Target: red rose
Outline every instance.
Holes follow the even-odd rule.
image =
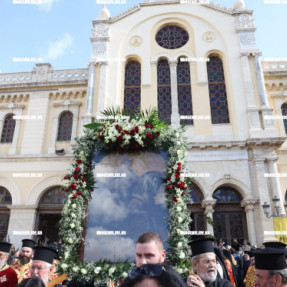
[[[184,186],[185,191],[187,188],[187,186]]]
[[[177,185],[177,188],[181,188],[181,184],[179,182]]]
[[[177,203],[178,202],[178,198],[179,197],[175,196],[173,197],[173,201]]]
[[[98,135],[98,139],[102,140],[104,138],[103,135]]]
[[[178,166],[177,169],[179,171],[181,171],[181,166]]]
[[[84,182],[88,179],[86,177],[82,177],[82,182]]]
[[[168,188],[170,191],[172,189],[172,185],[169,185]]]
[[[149,124],[147,122],[145,125],[146,128],[149,128]]]
[[[81,164],[82,162],[83,161],[79,159],[75,162],[77,162],[77,164]]]
[[[131,135],[135,135],[135,130],[131,130],[130,133]]]
[[[73,176],[76,180],[78,178],[78,174],[73,174]]]
[[[76,188],[76,184],[71,184],[71,188],[74,189]]]
[[[174,180],[173,185],[176,185],[178,183],[175,181]]]
[[[86,171],[89,171],[89,167],[86,167]]]
[[[171,177],[169,177],[168,180],[169,182],[171,179]]]
[[[75,167],[75,171],[79,171],[81,169],[78,167],[79,166]]]
[[[117,125],[115,127],[117,130],[121,128],[119,127],[121,126]]]
[[[185,194],[184,190],[181,194],[183,197]]]
[[[65,192],[69,192],[70,190],[71,189],[67,188],[66,187]]]
[[[159,136],[160,136],[160,132],[156,132],[156,135]]]
[[[76,199],[77,198],[77,194],[73,194],[72,197],[72,198]]]
[[[82,194],[81,191],[77,191],[77,194],[80,195]]]
[[[179,162],[176,164],[179,166],[181,166],[181,163]]]
[[[68,178],[68,176],[64,176],[64,179],[67,180]]]
[[[150,127],[152,130],[154,126],[151,124]]]
[[[130,131],[125,130],[124,129],[124,134],[127,134],[128,136],[129,132]]]
[[[139,127],[137,125],[135,128],[136,133],[137,132],[139,131]]]
[[[177,179],[178,177],[179,179],[180,175],[176,173],[175,176]]]

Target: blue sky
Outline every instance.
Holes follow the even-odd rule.
[[[91,47],[90,40],[92,25],[92,21],[98,18],[102,5],[97,4],[97,0],[43,0],[44,4],[33,5],[25,4],[13,4],[13,0],[0,0],[0,72],[4,73],[19,72],[30,72],[36,64],[35,60],[42,59],[43,62],[49,62],[53,65],[54,69],[86,68],[91,54]],[[254,10],[254,18],[258,29],[256,33],[257,43],[263,54],[263,58],[280,58],[287,59],[287,39],[286,35],[287,19],[287,0],[273,0],[273,2],[282,2],[279,4],[266,4],[263,0],[244,0],[248,9]],[[126,4],[109,4],[108,8],[113,16],[145,0],[126,0]],[[234,0],[214,0],[213,2],[230,7],[232,7]],[[16,58],[29,58],[30,62],[18,62],[14,60]],[[31,0],[20,0],[23,1],[33,1]],[[264,0],[270,2],[272,0]]]

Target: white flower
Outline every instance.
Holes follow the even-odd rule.
[[[73,223],[71,223],[70,226],[72,229],[75,228],[75,224]]]
[[[179,234],[181,234],[181,230],[179,229],[177,229],[177,234],[181,235]]]
[[[182,248],[183,245],[182,242],[178,242],[177,245],[178,248]]]
[[[175,137],[178,138],[180,136],[179,133],[175,133]]]
[[[70,206],[74,209],[76,209],[77,205],[75,203]]]
[[[129,275],[128,274],[127,272],[123,272],[122,275],[123,278],[125,278]]]
[[[69,252],[65,252],[64,255],[65,258],[68,258],[69,256]]]
[[[179,141],[177,141],[176,144],[179,145],[182,143]]]
[[[69,244],[72,244],[73,243],[73,239],[71,238],[69,238],[68,241]]]
[[[183,219],[182,217],[179,217],[178,220],[179,223],[182,223]]]
[[[185,257],[185,255],[183,251],[182,251],[179,256],[181,258],[179,259],[184,259]]]
[[[83,268],[81,270],[82,275],[83,274],[87,274],[87,270]]]
[[[180,212],[182,211],[182,207],[178,206],[177,207],[177,211]]]
[[[111,267],[109,270],[109,275],[111,276],[114,272],[116,269],[115,267]]]
[[[71,217],[73,218],[77,218],[76,217],[75,213],[71,213]]]
[[[77,272],[79,269],[79,267],[77,266],[73,267],[72,270],[73,272]]]
[[[100,266],[99,266],[95,268],[94,272],[97,274],[100,272],[101,268]]]
[[[64,269],[64,270],[68,268],[68,265],[64,263],[60,266]]]
[[[183,269],[181,268],[176,268],[176,269],[179,274],[183,273]]]

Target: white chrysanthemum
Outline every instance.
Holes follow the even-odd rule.
[[[109,272],[110,277],[114,272],[116,269],[115,267],[111,267],[108,272]]]
[[[94,272],[97,274],[99,273],[102,268],[99,266],[95,268]]]
[[[81,270],[82,275],[83,274],[87,274],[87,270],[83,268]]]
[[[179,259],[184,259],[185,257],[185,255],[183,251],[182,251],[179,256],[181,258]]]

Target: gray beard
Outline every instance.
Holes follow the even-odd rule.
[[[215,269],[214,275],[209,275],[206,271],[204,274],[200,268],[198,268],[198,274],[203,281],[206,282],[213,282],[215,281],[217,277],[217,273]]]

